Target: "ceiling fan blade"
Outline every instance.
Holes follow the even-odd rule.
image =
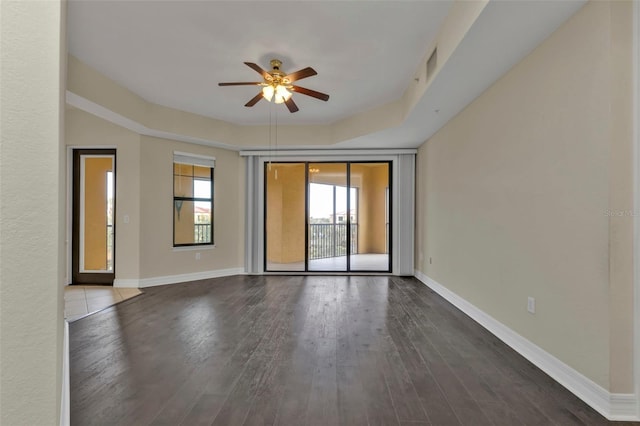
[[[259,85],[263,83],[257,82],[225,82],[223,83],[218,83],[219,86],[230,86],[249,85]]]
[[[317,75],[317,73],[313,68],[309,67],[308,67],[306,68],[305,68],[285,76],[285,79],[287,79],[291,82],[297,81],[298,80],[316,75]]]
[[[291,96],[289,99],[285,101],[285,104],[291,113],[294,113],[298,111],[299,109],[293,100]]]
[[[251,107],[253,106],[259,101],[263,98],[263,96],[262,92],[259,92],[257,95],[244,105],[246,106],[244,107]]]
[[[244,62],[244,64],[245,64],[257,72],[262,75],[262,77],[266,80],[272,80],[272,76],[266,71],[259,66],[257,64],[248,62]]]
[[[298,86],[293,85],[290,90],[316,98],[324,101],[328,101],[330,95],[316,91]]]

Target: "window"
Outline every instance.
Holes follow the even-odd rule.
[[[173,186],[174,190],[173,199],[173,233],[174,237],[173,246],[213,245],[213,182],[215,159],[210,157],[205,157],[179,153],[174,153],[173,170]]]

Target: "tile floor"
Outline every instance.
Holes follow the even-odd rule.
[[[116,288],[108,286],[74,286],[65,286],[65,318],[68,322],[72,322],[81,318],[138,295],[142,293],[139,289],[133,288]]]

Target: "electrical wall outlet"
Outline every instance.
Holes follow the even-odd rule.
[[[527,309],[531,314],[535,314],[535,298],[533,297],[528,297],[527,300]]]
[[[201,253],[200,252],[196,252],[195,257],[196,260],[200,260],[201,256]]]

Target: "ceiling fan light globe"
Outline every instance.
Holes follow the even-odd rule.
[[[276,95],[282,98],[283,102],[288,100],[291,97],[292,93],[288,91],[286,87],[281,85],[278,85],[276,89]]]
[[[263,96],[267,101],[271,102],[272,99],[274,95],[275,89],[270,85],[263,87],[262,92]]]

